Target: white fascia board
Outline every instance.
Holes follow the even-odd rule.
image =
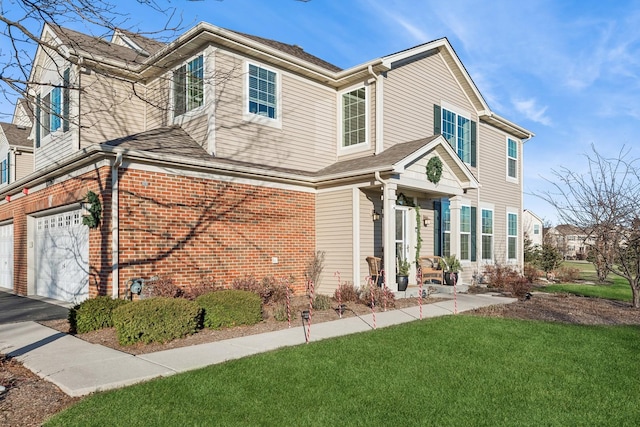
[[[494,113],[490,111],[484,111],[480,117],[495,126],[507,128],[513,135],[523,140],[527,140],[532,138],[536,135],[534,133]]]

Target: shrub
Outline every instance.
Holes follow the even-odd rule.
[[[206,279],[201,281],[197,284],[184,288],[183,291],[182,297],[190,300],[194,300],[198,297],[205,294],[217,291],[223,289],[215,281]]]
[[[287,307],[286,303],[278,303],[275,308],[273,312],[273,317],[274,315],[275,320],[282,322],[283,321],[287,321],[288,319],[287,311]],[[292,320],[296,318],[295,313],[295,311],[291,310],[290,315]]]
[[[331,308],[331,302],[332,302],[330,297],[326,295],[316,295],[312,301],[312,305],[313,309],[318,310],[326,310]]]
[[[366,305],[371,306],[372,293],[375,306],[385,308],[391,308],[395,307],[395,296],[393,292],[387,287],[380,287],[369,285],[365,286],[360,294],[359,302]]]
[[[566,266],[563,266],[555,271],[555,275],[556,279],[562,282],[577,282],[580,277],[580,271],[579,269]]]
[[[112,315],[113,310],[130,301],[119,299],[113,299],[108,296],[100,296],[95,298],[86,300],[80,304],[70,309],[69,318],[71,331],[80,334],[96,330],[113,326]]]
[[[485,282],[488,282],[491,287],[503,290],[506,290],[507,284],[520,276],[520,274],[510,266],[505,266],[498,264],[493,265],[489,265],[485,266],[483,277]]]
[[[511,293],[514,297],[522,299],[531,291],[531,282],[524,277],[520,276],[521,277],[510,278],[506,286],[505,290]]]
[[[195,302],[178,298],[155,297],[138,301],[119,307],[113,311],[113,323],[117,332],[118,339],[121,345],[127,345],[142,342],[146,343],[155,342],[165,342],[191,334],[195,333],[201,324],[201,309]]]
[[[232,289],[253,292],[260,296],[262,300],[262,304],[268,304],[271,302],[280,302],[285,300],[289,283],[292,283],[293,278],[290,278],[288,283],[285,279],[279,283],[276,280],[273,276],[266,276],[260,282],[252,275],[247,275],[242,278],[233,280]]]
[[[336,301],[339,300],[344,303],[345,302],[357,302],[360,298],[360,290],[351,283],[349,282],[345,282],[340,284],[334,293],[333,297]],[[340,295],[338,297],[338,291]]]
[[[524,268],[524,275],[527,280],[531,283],[533,283],[537,281],[541,276],[541,275],[539,271],[535,265],[531,263],[525,263]]]
[[[160,276],[156,276],[155,278],[145,281],[143,285],[141,295],[140,293],[141,298],[148,298],[159,297],[174,298],[181,297],[183,293],[182,289],[173,283],[173,279]]]
[[[223,290],[199,296],[195,302],[204,310],[204,326],[211,329],[217,329],[240,325],[250,325],[258,323],[262,320],[262,309],[260,296],[250,291],[234,290]]]

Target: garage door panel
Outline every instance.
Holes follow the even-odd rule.
[[[88,228],[81,223],[80,210],[39,218],[37,228],[37,273],[36,294],[69,302],[80,302],[88,297],[89,271],[88,255],[89,251],[88,238]]]
[[[14,242],[13,233],[13,224],[0,225],[0,287],[11,289],[13,289],[13,268],[14,264],[13,259],[14,255],[13,246]]]

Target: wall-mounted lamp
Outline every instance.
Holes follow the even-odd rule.
[[[431,225],[431,219],[429,217],[425,216],[423,216],[423,224],[426,228],[427,227]]]
[[[373,221],[377,221],[380,220],[380,213],[379,213],[375,210],[373,210],[372,213],[372,219]]]

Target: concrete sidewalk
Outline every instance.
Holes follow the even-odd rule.
[[[14,357],[39,376],[54,383],[69,396],[83,396],[94,392],[118,388],[158,377],[166,376],[276,349],[305,343],[305,332],[302,325],[272,332],[134,356],[103,346],[89,343],[70,335],[64,334],[34,322],[22,322],[0,326],[0,353]],[[491,305],[511,303],[517,299],[481,294],[477,295],[459,294],[456,300],[448,299],[422,306],[422,318],[453,314],[455,307],[460,312]],[[374,326],[373,314],[347,318],[311,325],[310,341],[314,341],[372,330]],[[420,307],[409,308],[375,313],[375,327],[380,328],[420,319]]]

